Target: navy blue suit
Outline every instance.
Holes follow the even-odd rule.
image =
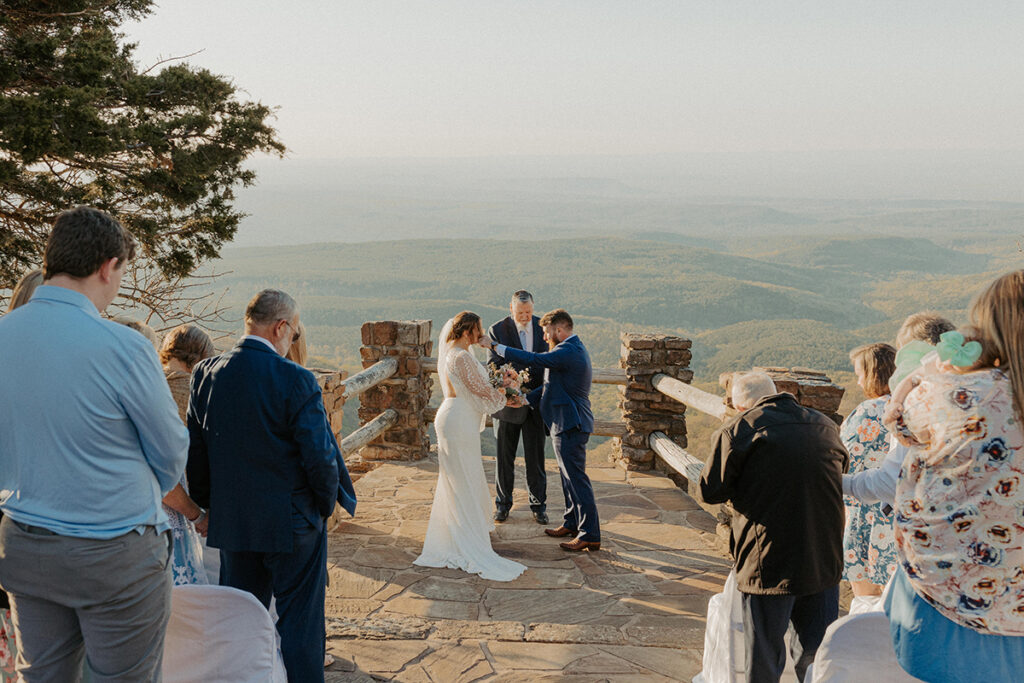
[[[530,506],[533,512],[545,512],[547,483],[544,466],[545,428],[539,409],[525,406],[520,408],[504,407],[493,415],[498,420],[495,487],[496,491],[496,509],[507,512],[511,508],[515,475],[514,463],[519,442],[522,435],[525,467]],[[488,335],[493,342],[519,349],[523,347],[514,318],[507,317],[488,328]],[[527,393],[543,384],[543,368],[514,362],[497,356],[492,349],[489,355],[489,362],[501,365],[507,361],[518,371],[529,368],[531,380],[521,388]],[[533,346],[525,351],[543,352],[548,349],[538,317],[532,316]]]
[[[258,339],[244,339],[228,352],[197,364],[193,372],[187,422],[191,439],[187,469],[191,497],[200,505],[210,509],[208,544],[221,550],[221,584],[252,592],[265,606],[276,596],[282,652],[290,681],[322,681],[325,638],[324,613],[326,574],[326,518],[332,513],[336,500],[354,514],[355,493],[324,410],[320,389],[312,373],[284,358]]]
[[[532,353],[509,347],[504,348],[504,357],[508,360],[546,369],[543,386],[532,391],[528,397],[530,404],[540,406],[541,415],[551,434],[560,471],[566,506],[563,525],[578,532],[577,538],[590,542],[600,542],[600,527],[592,485],[585,471],[586,445],[594,424],[589,398],[592,375],[592,368],[588,352],[579,338],[573,335],[546,353]]]

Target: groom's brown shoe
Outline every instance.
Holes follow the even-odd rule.
[[[565,526],[561,526],[554,529],[549,528],[544,530],[545,534],[551,537],[560,538],[578,534],[577,530],[566,528]]]
[[[565,550],[570,552],[593,551],[600,550],[601,542],[590,542],[579,539],[572,540],[574,541],[560,543],[560,547]]]

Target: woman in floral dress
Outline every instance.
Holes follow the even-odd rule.
[[[186,479],[184,473],[180,483],[163,498],[164,509],[170,520],[173,543],[172,565],[174,585],[207,584],[208,580],[202,560],[202,548],[198,533],[205,535],[207,524],[207,511],[202,509],[189,497]],[[214,354],[214,345],[207,334],[194,325],[182,325],[169,332],[162,343],[159,354],[171,392],[178,406],[180,416],[184,423],[188,404],[191,369],[197,362]]]
[[[889,433],[881,421],[889,400],[888,381],[895,368],[895,349],[888,344],[876,343],[854,349],[850,355],[860,386],[867,397],[846,419],[841,428],[841,437],[850,455],[850,474],[879,467],[884,460],[889,449]],[[864,504],[849,496],[846,499],[846,526],[844,534],[844,555],[845,575],[852,587],[855,596],[878,596],[896,567],[897,554],[893,530],[893,516],[882,511],[883,503]]]

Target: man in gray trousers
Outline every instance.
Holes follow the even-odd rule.
[[[81,207],[58,216],[44,253],[44,281],[27,304],[0,318],[0,502],[4,515],[0,528],[0,586],[10,594],[19,655],[17,671],[25,682],[75,683],[81,679],[84,655],[96,681],[159,681],[169,611],[171,586],[169,522],[161,506],[162,496],[177,484],[185,467],[188,438],[154,349],[145,337],[125,326],[102,318],[101,313],[115,298],[127,263],[134,255],[135,241],[114,218],[96,209]]]

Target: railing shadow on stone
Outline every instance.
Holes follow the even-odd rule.
[[[429,407],[437,361],[430,357],[432,321],[374,321],[363,323],[361,354],[364,371],[347,378],[343,373],[319,373],[319,377],[330,422],[351,472],[367,472],[379,461],[420,460],[429,452],[429,426],[437,411]],[[691,386],[691,340],[670,335],[622,333],[619,368],[594,368],[593,383],[619,386],[621,421],[596,420],[594,435],[614,437],[613,459],[623,469],[635,471],[657,469],[668,475],[721,524],[727,525],[732,512],[727,506],[709,505],[701,501],[696,487],[704,462],[687,451],[686,408],[690,408],[724,421],[736,413],[728,399],[732,373],[725,373],[719,379],[725,398]],[[754,367],[772,376],[779,390],[793,394],[802,405],[824,412],[839,422],[838,408],[844,392],[826,374],[804,368]],[[345,438],[341,437],[343,405],[358,395],[360,427]]]

